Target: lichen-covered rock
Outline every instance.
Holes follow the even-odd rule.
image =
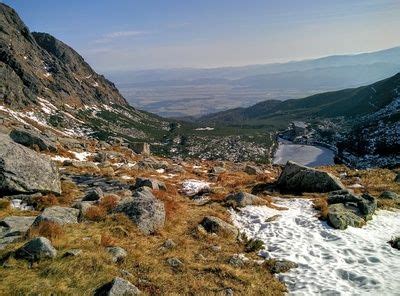
[[[231,206],[238,207],[244,207],[250,205],[257,205],[261,204],[263,200],[259,197],[255,195],[244,192],[239,192],[237,193],[229,194],[229,195],[225,197],[226,204]]]
[[[46,208],[39,216],[37,216],[33,224],[37,225],[41,222],[47,221],[49,222],[53,222],[61,225],[78,223],[78,219],[80,212],[78,209],[66,207],[57,206],[53,206],[53,207]]]
[[[129,296],[138,295],[141,293],[139,289],[127,280],[117,277],[110,282],[105,284],[97,289],[94,294],[96,296]]]
[[[349,205],[339,204],[333,204],[328,207],[328,219],[330,223],[334,228],[339,229],[345,229],[349,226],[356,227],[360,227],[364,226],[366,222],[361,216],[357,207],[353,207]]]
[[[61,194],[61,186],[59,172],[56,166],[48,156],[39,154],[32,150],[14,142],[6,135],[0,133],[0,196],[2,195],[22,193],[36,193],[36,192]]]
[[[234,226],[228,223],[217,217],[211,216],[207,216],[205,217],[204,217],[200,224],[208,233],[214,233],[220,235],[220,234],[225,235],[237,237],[239,233],[238,229]]]
[[[9,236],[24,235],[29,229],[33,223],[36,218],[36,217],[14,216],[9,216],[0,221],[0,229],[2,229],[1,234],[2,232],[4,236]]]
[[[292,192],[296,193],[307,192],[328,192],[337,190],[341,190],[345,189],[344,185],[334,176],[329,173],[304,166],[303,166],[291,161],[288,161],[283,170],[277,182],[278,188],[286,192]]]
[[[128,254],[123,248],[119,247],[109,247],[105,250],[111,255],[113,263],[120,263],[124,261]]]
[[[56,257],[57,253],[56,249],[52,245],[50,241],[46,238],[42,237],[38,237],[31,240],[24,245],[20,248],[15,251],[15,257],[18,259],[25,259],[31,261],[37,261],[43,259]]]
[[[165,210],[163,202],[162,202],[154,197],[150,190],[142,189],[144,190],[138,190],[134,192],[132,198],[124,199],[114,210],[114,212],[123,213],[131,219],[144,234],[151,234],[163,228],[165,221]]]

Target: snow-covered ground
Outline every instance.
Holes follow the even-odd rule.
[[[276,164],[285,164],[289,160],[308,166],[313,166],[330,165],[334,164],[334,152],[326,148],[308,145],[292,144],[287,141],[280,141],[278,148],[274,156],[273,162]]]
[[[312,207],[311,201],[303,199],[279,199],[274,203],[289,209],[281,211],[264,206],[248,206],[240,212],[231,212],[234,224],[250,237],[254,237],[263,240],[267,249],[259,254],[268,258],[287,259],[298,263],[299,267],[279,276],[287,285],[291,295],[400,295],[400,251],[393,248],[387,243],[393,236],[400,235],[400,211],[394,212],[379,210],[372,220],[366,224],[362,229],[350,227],[345,230],[337,230],[330,227],[324,222],[319,221],[315,216],[316,212]],[[267,218],[278,214],[282,215],[276,222],[264,222]]]

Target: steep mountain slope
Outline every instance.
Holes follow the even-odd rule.
[[[169,123],[154,115],[137,110],[129,105],[113,84],[103,76],[96,73],[76,51],[51,35],[44,33],[31,33],[13,9],[0,3],[0,86],[0,113],[14,118],[23,124],[33,124],[37,129],[44,128],[52,128],[54,133],[61,135],[92,136],[104,140],[111,136],[124,138],[130,141],[138,140],[155,141],[161,138],[160,131],[166,130]]]

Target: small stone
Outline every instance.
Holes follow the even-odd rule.
[[[166,186],[164,182],[159,181],[155,179],[138,177],[137,179],[136,177],[136,182],[133,188],[133,189],[137,189],[143,187],[148,187],[154,190],[166,190]]]
[[[168,258],[167,261],[168,265],[174,268],[182,267],[184,265],[182,261],[177,258]]]
[[[106,249],[108,252],[112,257],[112,261],[115,263],[121,263],[124,261],[128,254],[127,253],[123,248],[119,247],[109,247]]]
[[[255,166],[249,165],[247,165],[244,170],[247,174],[252,175],[259,175],[263,173],[262,170]]]
[[[220,252],[222,249],[223,248],[219,245],[213,245],[209,248],[214,252]]]
[[[267,218],[265,221],[265,222],[269,222],[267,223],[276,221],[281,217],[283,216],[279,214],[278,214]]]
[[[283,273],[289,271],[290,269],[297,268],[298,266],[298,264],[294,262],[288,260],[282,259],[283,260],[270,259],[265,262],[265,264],[268,270],[273,274],[279,273]]]
[[[247,258],[242,254],[234,254],[233,256],[229,258],[228,263],[229,264],[235,267],[243,267],[245,264],[249,259]]]
[[[237,192],[239,193],[230,194],[224,198],[227,204],[228,205],[236,207],[244,207],[250,205],[254,205],[261,204],[263,200],[259,197],[255,195],[244,192]]]
[[[217,217],[211,216],[208,216],[204,217],[201,223],[200,223],[208,233],[223,234],[224,234],[237,237],[239,233],[237,228],[234,226],[228,223]]]
[[[172,239],[168,239],[163,243],[162,247],[165,249],[172,249],[176,247],[177,245]]]

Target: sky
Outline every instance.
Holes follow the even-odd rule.
[[[50,33],[75,49],[98,71],[133,70],[164,68],[197,67],[201,68],[281,62],[332,55],[365,52],[400,46],[400,0],[196,0],[116,0],[112,1],[100,0],[7,0],[2,2],[12,6],[31,30]]]

